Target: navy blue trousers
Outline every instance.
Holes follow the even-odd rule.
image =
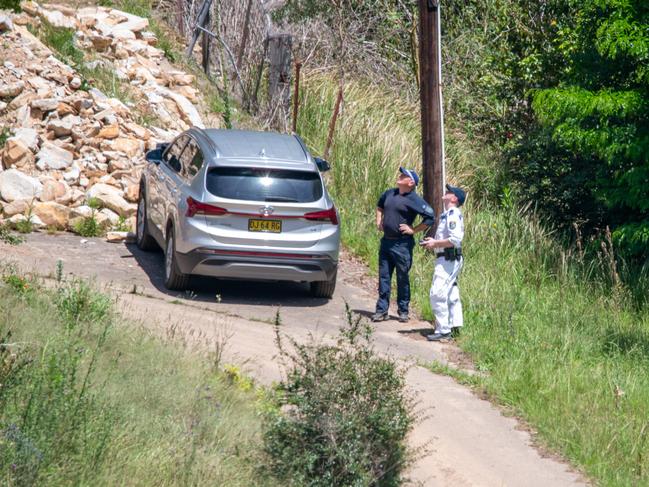
[[[399,313],[408,313],[410,298],[410,294],[409,271],[411,267],[414,244],[414,238],[410,237],[392,240],[384,238],[381,241],[379,255],[379,297],[376,304],[376,312],[382,314],[388,312],[391,290],[391,281],[394,269],[396,269],[397,293],[397,303]]]

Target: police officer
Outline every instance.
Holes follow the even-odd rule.
[[[426,229],[434,223],[434,210],[414,191],[420,179],[415,171],[400,167],[397,182],[397,188],[392,188],[384,192],[379,199],[376,211],[376,226],[384,234],[380,244],[379,259],[379,295],[376,305],[376,311],[372,318],[373,321],[383,321],[388,319],[388,312],[391,288],[391,280],[393,272],[396,268],[398,314],[400,322],[408,322],[410,295],[409,272],[411,267],[414,244],[413,234]],[[423,219],[416,227],[412,226],[415,219],[419,214]]]
[[[442,198],[445,210],[440,217],[439,224],[434,238],[427,238],[422,241],[422,246],[436,253],[436,263],[429,296],[431,307],[436,319],[434,334],[426,336],[429,341],[437,341],[451,338],[452,328],[462,326],[462,310],[457,279],[463,263],[461,247],[464,234],[464,223],[462,213],[459,207],[465,202],[466,194],[463,189],[446,184],[446,194]]]

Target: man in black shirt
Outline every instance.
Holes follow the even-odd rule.
[[[383,321],[388,319],[388,312],[391,288],[392,273],[396,268],[397,284],[397,298],[399,322],[407,322],[410,298],[409,271],[411,266],[414,243],[413,234],[426,229],[433,224],[435,219],[433,209],[420,197],[415,192],[415,188],[420,179],[415,171],[401,167],[398,174],[397,187],[384,192],[379,199],[376,211],[376,225],[384,234],[380,244],[379,259],[379,297],[376,304],[376,311],[372,318],[373,321]],[[418,214],[422,217],[422,222],[413,228],[413,223]]]

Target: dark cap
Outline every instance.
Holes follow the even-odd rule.
[[[418,186],[419,178],[417,174],[414,170],[403,168],[405,167],[401,167],[400,166],[399,171],[406,176],[411,178],[414,182],[416,187],[417,184]]]
[[[457,197],[458,201],[458,206],[460,206],[465,202],[466,196],[466,192],[462,189],[458,187],[452,186],[450,184],[446,184],[446,189]]]

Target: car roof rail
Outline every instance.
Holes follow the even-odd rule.
[[[218,157],[222,154],[218,147],[210,137],[206,133],[204,128],[193,126],[190,131],[194,132],[200,135],[200,136],[215,152],[216,157]]]
[[[304,153],[306,162],[308,163],[311,159],[310,153],[309,152],[305,144],[301,138],[300,136],[295,133],[292,133],[293,137],[297,140],[301,147]]]

